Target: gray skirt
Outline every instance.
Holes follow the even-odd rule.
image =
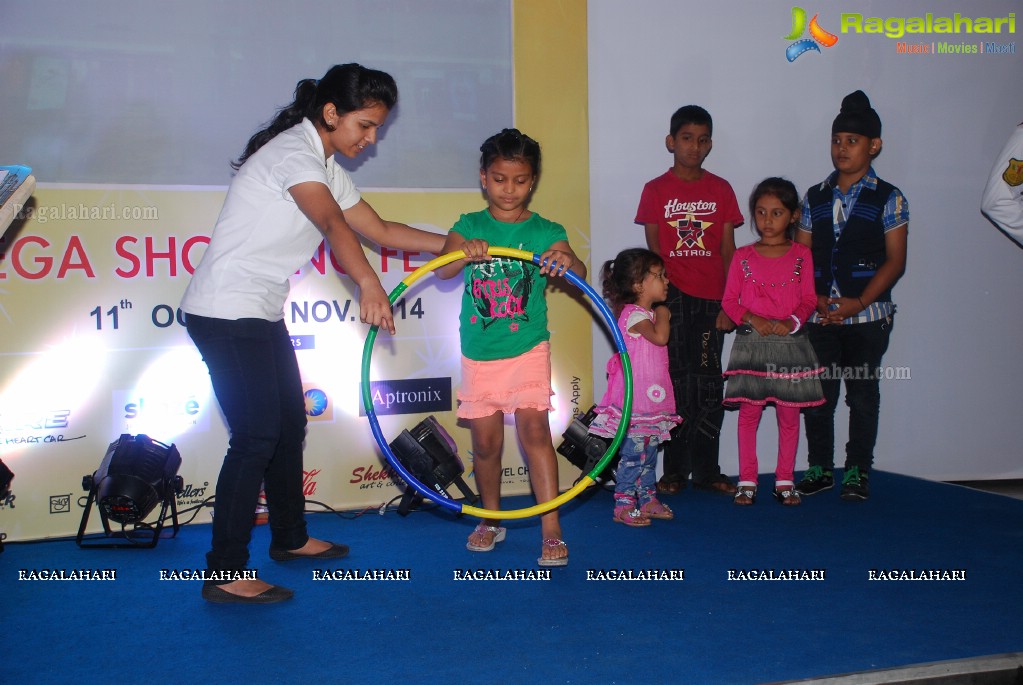
[[[760,405],[771,403],[783,406],[799,407],[816,406],[824,403],[823,391],[818,377],[822,371],[804,328],[793,335],[783,336],[772,335],[762,336],[747,324],[737,327],[727,369],[724,373],[726,379],[725,404],[735,405],[745,402]]]

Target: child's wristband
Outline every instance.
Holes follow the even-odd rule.
[[[798,317],[793,314],[789,317],[794,321],[795,325],[794,329],[790,333],[791,336],[800,330],[802,324]]]

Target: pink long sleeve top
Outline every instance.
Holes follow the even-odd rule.
[[[747,312],[772,320],[782,320],[794,315],[801,326],[816,308],[817,298],[814,287],[812,256],[807,246],[794,242],[784,255],[772,258],[761,256],[751,244],[736,249],[731,262],[721,307],[734,322],[741,324]]]

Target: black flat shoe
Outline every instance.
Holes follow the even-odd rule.
[[[287,561],[297,559],[328,559],[341,558],[347,556],[349,552],[349,548],[345,545],[334,543],[330,543],[330,547],[316,554],[297,554],[291,551],[279,549],[271,547],[269,551],[269,555],[272,560],[279,561]]]
[[[209,602],[220,604],[268,604],[281,602],[293,598],[293,590],[278,586],[273,586],[261,593],[251,597],[238,595],[227,592],[217,585],[204,585],[202,589],[202,598]]]
[[[693,481],[694,488],[700,490],[714,492],[719,494],[732,495],[734,496],[737,490],[736,485],[731,482],[726,476],[720,476],[707,482],[701,482]]]
[[[656,493],[673,495],[677,494],[686,487],[685,481],[679,480],[667,480],[663,477],[656,482]]]

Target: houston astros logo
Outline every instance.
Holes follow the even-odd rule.
[[[818,23],[818,17],[816,13],[809,23],[808,30],[811,38],[800,39],[807,27],[807,13],[803,8],[793,6],[792,10],[792,30],[784,39],[794,41],[786,50],[787,61],[792,62],[804,53],[811,51],[821,52],[820,47],[830,48],[838,43],[838,36],[823,29]]]
[[[676,228],[679,240],[675,247],[676,251],[683,246],[687,249],[693,249],[697,247],[704,250],[703,237],[706,230],[711,226],[711,222],[706,222],[695,219],[694,215],[689,215],[682,219],[668,223]]]

